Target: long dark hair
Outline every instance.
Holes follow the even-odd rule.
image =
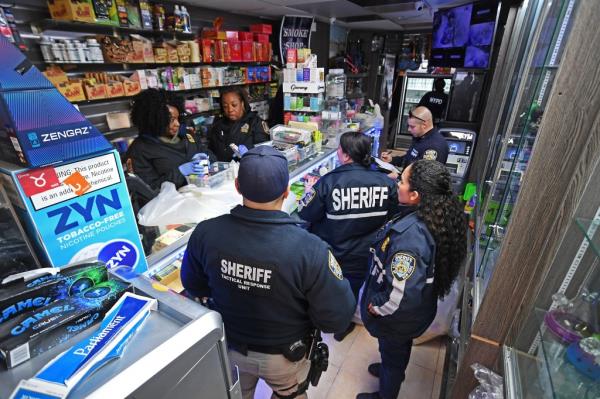
[[[450,290],[452,284],[457,276],[467,251],[467,224],[462,204],[452,192],[450,174],[444,165],[437,161],[425,160],[419,160],[411,164],[409,182],[411,190],[419,192],[420,201],[417,207],[417,215],[424,222],[436,242],[436,250],[433,287],[436,294],[439,298],[443,298]]]
[[[179,96],[162,89],[155,89],[151,88],[143,91],[135,97],[131,113],[132,122],[138,129],[140,134],[153,136],[157,137],[166,135],[169,125],[171,115],[167,106],[171,106],[176,107],[180,114],[184,112],[184,100]]]
[[[371,139],[367,136],[359,132],[344,132],[340,138],[340,146],[343,152],[349,155],[354,162],[367,167],[372,163],[371,150]]]

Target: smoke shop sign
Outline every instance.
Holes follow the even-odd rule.
[[[283,16],[280,32],[280,45],[281,59],[285,64],[287,49],[310,48],[310,43],[311,29],[314,17],[287,16]]]

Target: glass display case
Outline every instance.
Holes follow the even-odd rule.
[[[506,398],[569,398],[600,398],[600,326],[599,322],[600,282],[600,213],[597,209],[592,219],[575,218],[570,229],[565,236],[534,303],[533,309],[520,329],[510,333],[514,338],[509,339],[503,348]]]
[[[476,209],[476,225],[474,266],[473,319],[474,320],[492,274],[506,231],[510,224],[512,210],[517,200],[523,177],[536,141],[537,135],[555,76],[559,67],[564,45],[570,30],[576,0],[566,0],[554,2],[538,0],[530,1],[523,13],[524,26],[530,26],[530,33],[526,33],[520,42],[523,57],[518,57],[512,73],[508,100],[501,112],[505,117],[501,118],[496,131],[497,143],[490,150],[480,186],[479,205]]]

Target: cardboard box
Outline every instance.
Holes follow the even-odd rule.
[[[134,50],[131,41],[117,37],[113,36],[103,35],[105,36],[98,36],[99,40],[103,54],[105,62],[116,63],[126,63],[130,55]]]
[[[215,42],[216,56],[216,61],[219,62],[230,62],[231,60],[231,56],[229,48],[229,43],[225,40],[216,40]]]
[[[261,61],[259,62],[265,61],[263,58],[264,50],[262,50],[266,47],[263,43],[259,42],[253,42],[253,46],[254,58],[257,61]]]
[[[140,40],[132,39],[131,43],[133,51],[127,55],[127,62],[132,63],[142,63],[146,62],[144,58],[145,51],[146,45],[145,41]],[[150,47],[151,49],[151,44]]]
[[[99,262],[87,262],[64,267],[57,273],[51,274],[49,269],[40,269],[30,272],[32,277],[28,277],[27,281],[21,278],[0,285],[0,325],[5,322],[20,315],[53,302],[79,293],[85,289],[108,279],[108,274],[105,263]]]
[[[179,63],[179,59],[178,55],[177,46],[174,42],[168,42],[164,44],[167,51],[167,57],[168,63]]]
[[[20,316],[0,326],[0,353],[4,359],[9,369],[45,352],[99,322],[117,301],[125,291],[130,289],[130,284],[115,280],[109,280],[83,291],[80,295],[65,298]]]
[[[190,63],[191,61],[191,50],[189,44],[186,42],[178,42],[176,47],[179,60],[179,62],[184,63]]]
[[[114,0],[110,2],[104,1],[94,0],[90,0],[93,2],[97,1],[103,3],[103,4],[95,8],[95,22],[99,24],[117,26],[119,26],[119,17],[117,9],[116,1]],[[106,7],[108,3],[109,7]],[[102,13],[99,11],[102,10]]]
[[[250,25],[250,32],[256,33],[271,34],[272,34],[272,25],[270,24],[252,24],[254,25]]]
[[[95,85],[84,84],[84,89],[86,96],[88,100],[93,100],[104,99],[109,97],[108,91],[108,87],[104,84],[93,84]]]
[[[216,58],[215,51],[215,41],[211,39],[203,39],[201,40],[202,52],[202,56],[203,62],[208,63],[215,62]]]
[[[66,84],[70,81],[69,80],[66,74],[60,67],[56,66],[51,66],[46,69],[43,74],[54,86],[58,87],[59,85]]]
[[[57,87],[59,91],[65,98],[71,102],[85,101],[86,99],[85,93],[83,87],[82,81],[72,81],[67,83],[62,84]]]
[[[127,96],[134,96],[140,93],[142,89],[140,82],[135,81],[131,80],[125,80],[121,83],[123,83],[124,91],[124,95]]]
[[[239,40],[238,31],[225,31],[226,35],[226,39],[229,40]]]
[[[254,54],[254,49],[253,42],[251,41],[243,41],[241,42],[242,46],[242,61],[255,61]]]
[[[238,40],[228,40],[230,54],[231,62],[241,62],[242,60],[242,43]]]
[[[122,268],[140,273],[148,270],[121,164],[120,156],[117,151],[113,150],[75,160],[35,169],[27,169],[0,161],[0,174],[3,186],[12,192],[11,201],[19,217],[24,223],[28,235],[39,248],[38,254],[47,258],[48,265],[58,267],[91,259],[97,259],[105,263],[109,269]],[[30,182],[44,173],[45,184],[39,187]]]
[[[125,96],[125,92],[122,82],[113,81],[107,84],[107,94],[109,98],[120,97],[121,97]]]
[[[154,55],[154,59],[155,63],[167,63],[168,59],[168,55],[167,48],[162,44],[155,44],[153,48]]]
[[[203,28],[201,32],[201,38],[204,39],[224,40],[228,39],[225,31],[219,31],[212,29],[207,28]]]
[[[142,90],[146,90],[148,88],[148,84],[146,76],[146,71],[144,70],[137,70],[127,79],[124,82],[124,86],[126,81],[134,82],[138,83],[138,87]],[[126,87],[125,88],[127,94],[127,92],[128,88]]]
[[[60,20],[66,20],[93,23],[95,22],[95,16],[91,0],[48,0],[47,2],[50,14],[53,19]]]
[[[262,43],[269,43],[269,35],[265,34],[258,33],[254,33],[254,41],[256,41]]]
[[[251,32],[245,32],[239,31],[238,34],[238,39],[241,41],[252,41],[253,39],[253,35],[255,35]]]

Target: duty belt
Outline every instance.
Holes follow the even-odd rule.
[[[266,346],[239,343],[228,339],[228,347],[233,350],[237,351],[247,357],[248,351],[257,352],[267,354],[283,354],[283,350],[282,347]]]

